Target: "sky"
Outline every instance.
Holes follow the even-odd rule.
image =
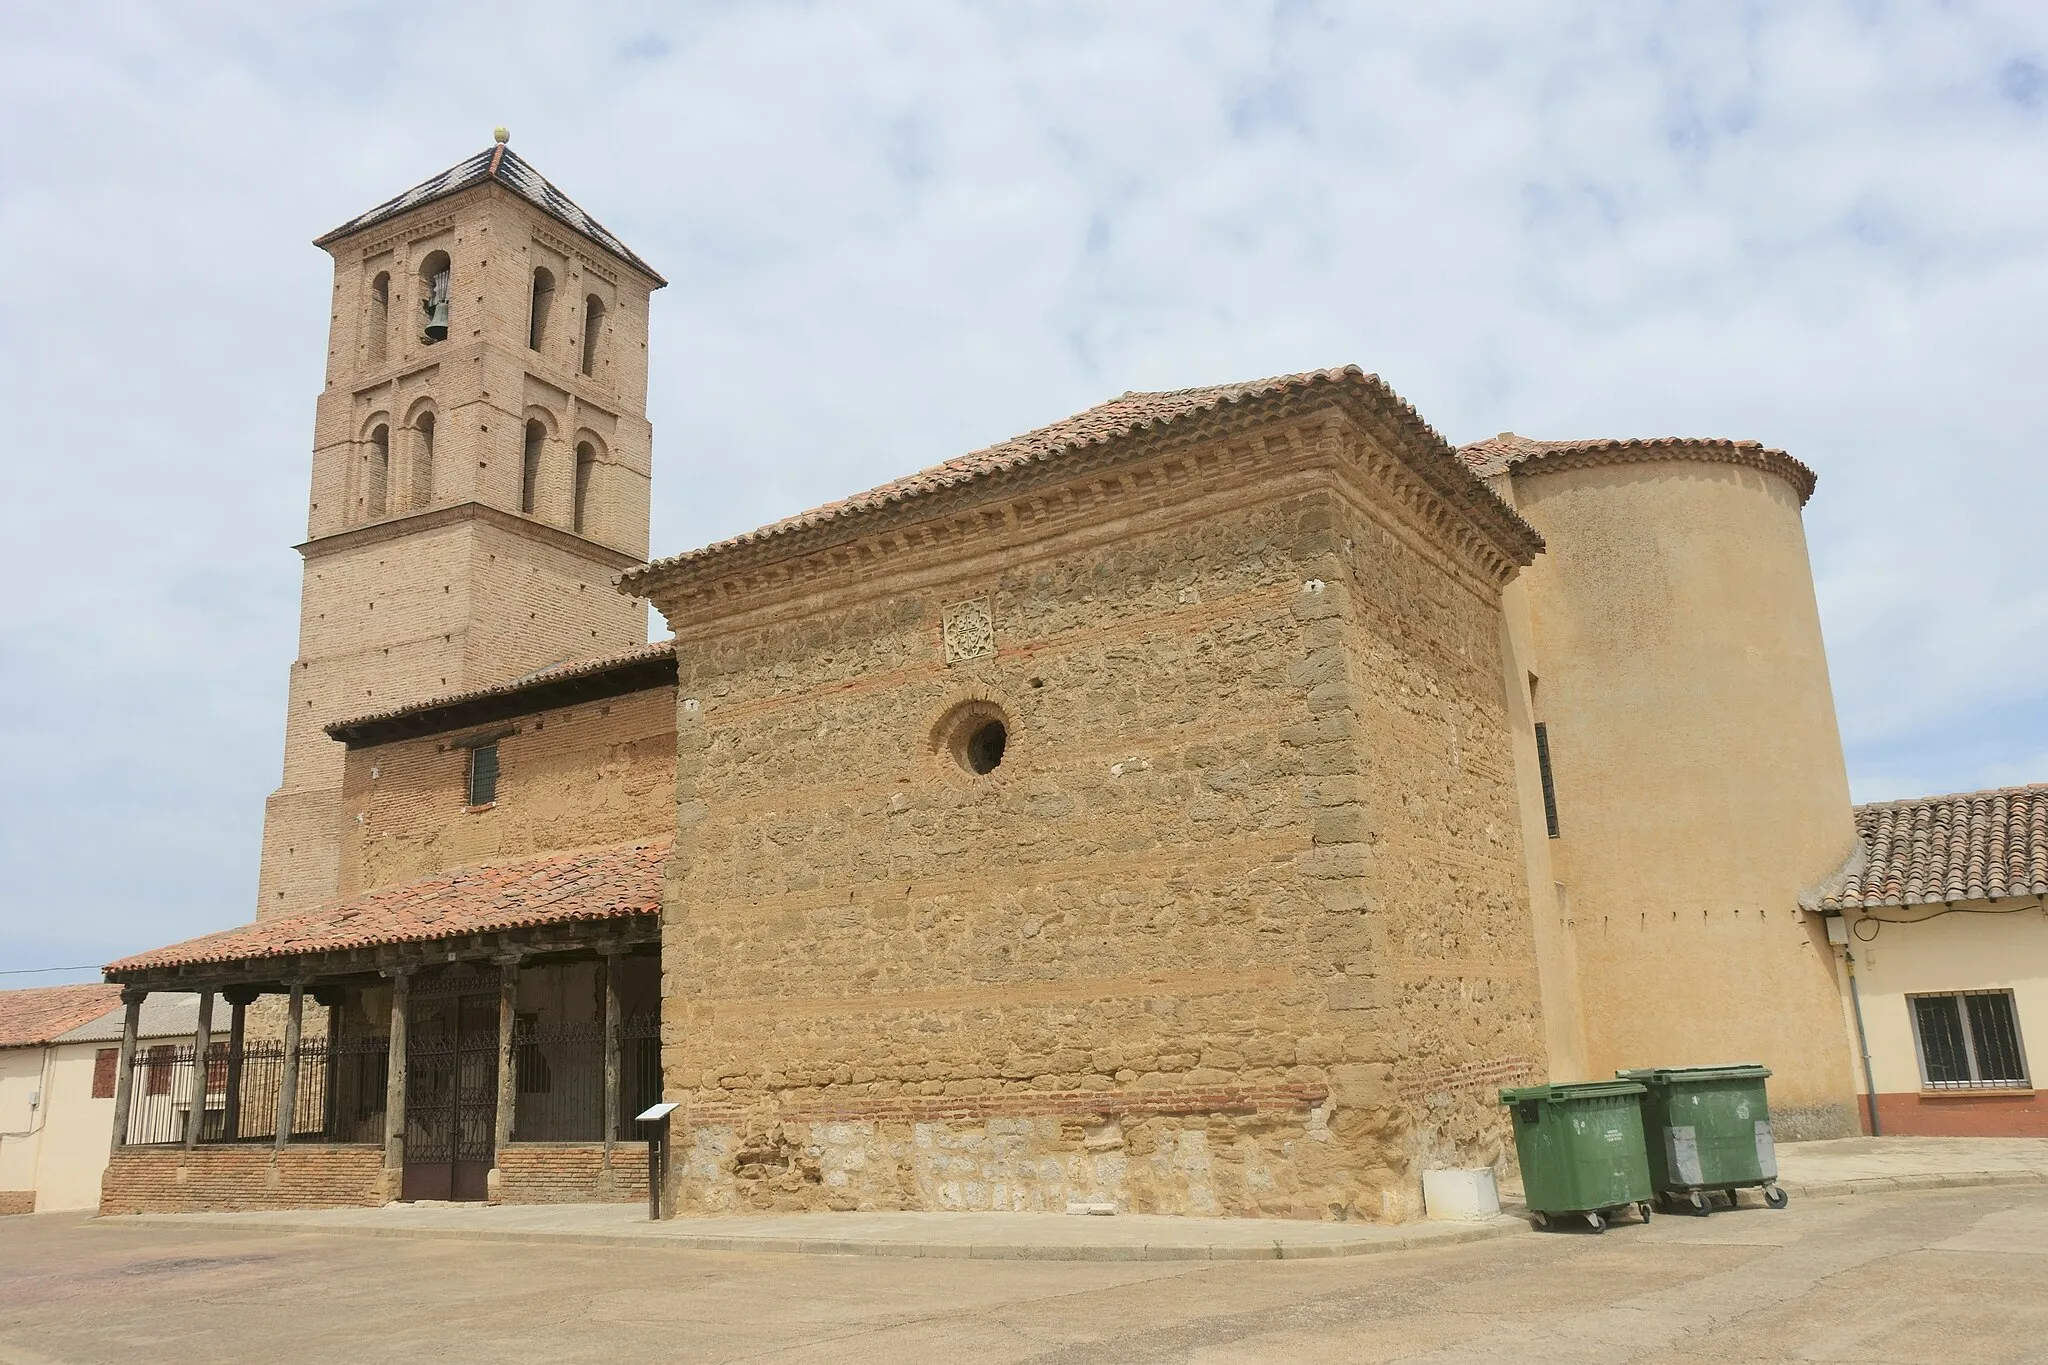
[[[0,972],[0,988],[94,977],[26,970],[86,965],[250,919],[264,796],[277,784],[332,265],[309,239],[512,132],[512,146],[671,280],[654,299],[649,413],[655,427],[654,552],[692,548],[1032,428],[1129,389],[1173,388],[1352,363],[1379,374],[1449,438],[1704,435],[1782,446],[1820,472],[1806,523],[1853,794],[1863,801],[2048,780],[2048,574],[2042,574],[2048,230],[2048,5],[1874,3],[1024,3],[319,5],[0,5],[0,406],[14,423],[0,510]]]

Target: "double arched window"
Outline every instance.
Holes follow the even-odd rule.
[[[581,374],[595,377],[599,353],[599,348],[605,315],[605,308],[601,299],[594,293],[586,297],[581,357]]]
[[[556,286],[554,274],[545,267],[537,267],[533,272],[530,307],[529,349],[542,352],[548,337]]]
[[[542,460],[547,434],[546,426],[539,419],[531,419],[526,423],[522,464],[522,476],[519,511],[530,516],[536,514]]]
[[[590,499],[597,462],[596,449],[590,441],[578,442],[576,450],[572,530],[580,534],[586,533],[591,507]]]
[[[391,278],[389,272],[379,272],[370,283],[368,312],[365,323],[367,358],[372,363],[380,363],[386,360]]]
[[[388,426],[380,422],[370,431],[365,476],[365,504],[367,518],[381,518],[387,514],[390,467],[390,439]]]
[[[411,473],[410,507],[422,510],[432,504],[434,483],[434,443],[436,419],[434,413],[430,410],[420,413],[415,420]]]

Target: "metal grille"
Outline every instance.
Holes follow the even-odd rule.
[[[620,1111],[616,1136],[628,1140],[637,1140],[643,1137],[634,1121],[635,1117],[662,1099],[662,1081],[660,1059],[659,1016],[654,1014],[637,1014],[622,1020],[621,1039]]]
[[[514,1053],[517,1088],[513,1134],[515,1141],[598,1141],[604,1138],[604,1078],[605,1038],[602,1023],[541,1030],[526,1026],[514,1033]]]
[[[382,1141],[389,1045],[383,1037],[369,1036],[332,1042],[316,1038],[302,1042],[291,1126],[292,1139],[320,1138],[336,1142]],[[201,1142],[274,1141],[286,1059],[282,1041],[260,1040],[246,1043],[238,1059],[224,1042],[209,1046]],[[127,1144],[183,1143],[191,1096],[194,1050],[190,1044],[139,1048],[134,1059]]]
[[[1976,1089],[2024,1087],[2028,1084],[2024,1056],[2010,992],[1996,991],[1910,997],[1925,1082],[1929,1089]]]

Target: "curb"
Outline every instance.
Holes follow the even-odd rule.
[[[1790,1194],[1810,1198],[1925,1190],[1975,1188],[2010,1185],[2048,1184],[2048,1173],[2029,1170],[2009,1170],[1863,1177],[1834,1181],[1778,1182]]]
[[[1528,1231],[1526,1220],[1506,1215],[1467,1225],[1434,1225],[1410,1235],[1337,1242],[1290,1243],[1277,1239],[1268,1244],[1161,1243],[1157,1244],[975,1243],[717,1235],[708,1233],[623,1234],[562,1232],[516,1229],[381,1226],[359,1223],[323,1225],[277,1221],[219,1222],[220,1214],[147,1215],[144,1226],[511,1244],[620,1247],[705,1252],[763,1253],[921,1259],[1119,1262],[1258,1261],[1344,1258],[1465,1244]],[[94,1218],[96,1225],[119,1226],[124,1218],[116,1215]]]

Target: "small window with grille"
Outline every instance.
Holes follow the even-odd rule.
[[[2025,1088],[2029,1083],[2011,992],[2005,990],[1909,996],[1924,1085],[1933,1090]]]
[[[1534,727],[1541,789],[1544,806],[1547,836],[1555,840],[1561,836],[1551,759],[1547,724],[1538,722]]]
[[[486,806],[494,803],[499,772],[499,762],[497,745],[481,745],[470,750],[467,781],[468,805],[472,807]]]

